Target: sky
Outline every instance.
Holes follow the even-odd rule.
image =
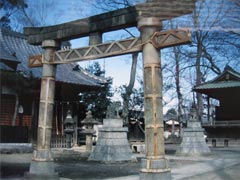
[[[113,77],[113,87],[116,88],[122,85],[124,85],[128,84],[130,77],[131,59],[131,55],[120,55],[122,56],[118,56],[107,58],[96,60],[91,61],[79,62],[80,65],[84,67],[89,66],[89,64],[93,63],[97,61],[99,62],[103,69],[105,69],[106,73],[106,77]],[[125,31],[121,30],[112,32],[104,33],[103,36],[103,42],[113,41],[114,40],[119,40],[123,37],[129,38],[130,37]],[[88,46],[88,44],[89,38],[80,38],[82,39],[78,39],[71,41],[72,47],[73,48],[81,47],[84,46]],[[138,57],[138,67],[137,72],[138,76],[142,76],[142,71],[141,67],[142,61],[142,57],[141,59],[142,54],[140,53]],[[136,27],[133,31],[135,32],[136,37],[139,37],[139,33]],[[137,86],[137,81],[136,84]]]

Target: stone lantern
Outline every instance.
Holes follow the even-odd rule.
[[[91,111],[88,111],[86,115],[86,117],[82,122],[82,124],[84,124],[86,129],[84,129],[81,133],[86,135],[86,150],[87,152],[91,152],[93,143],[93,135],[95,132],[95,130],[93,128],[94,124],[96,124],[99,122],[95,120],[94,120],[92,116]]]
[[[64,121],[64,133],[66,134],[66,138],[67,148],[71,148],[71,142],[74,131],[74,121],[73,119],[70,110],[69,112],[68,110],[67,115]]]

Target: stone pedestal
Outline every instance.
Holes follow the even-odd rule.
[[[104,119],[103,122],[103,126],[99,131],[98,142],[97,140],[96,146],[93,151],[90,155],[88,159],[90,161],[110,162],[110,163],[126,161],[136,161],[136,159],[133,154],[131,150],[128,142],[127,135],[128,129],[125,127],[123,127],[123,119],[119,119],[115,118],[117,119]]]
[[[210,151],[209,147],[208,147],[204,137],[204,130],[201,126],[201,124],[198,120],[196,114],[196,110],[194,109],[190,110],[192,111],[192,114],[189,121],[188,122],[188,127],[184,129],[183,130],[182,142],[181,143],[177,150],[176,154],[183,155],[193,155],[191,156],[197,155],[201,155],[210,154],[211,151]]]

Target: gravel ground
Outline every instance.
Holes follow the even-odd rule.
[[[202,174],[188,178],[184,178],[183,180],[239,180],[240,178],[240,164],[238,164],[238,165],[223,169],[218,170],[211,172],[207,172],[209,173]]]
[[[73,156],[71,152],[66,153],[65,151],[64,155],[60,153],[55,153],[55,159],[56,171],[59,173],[60,177],[74,179],[83,179],[90,180],[110,178],[133,175],[139,174],[140,165],[140,161],[136,162],[108,164],[104,163],[90,162],[86,161],[87,154],[79,154],[75,153]],[[32,155],[32,153],[28,153],[24,154],[1,154],[1,167],[0,165],[1,178],[2,180],[7,179],[22,179],[24,172],[28,172]],[[214,149],[213,154],[207,157],[200,157],[196,158],[190,157],[183,157],[173,156],[172,152],[166,156],[170,159],[169,164],[171,168],[176,168],[185,166],[197,163],[211,160],[211,158],[228,158],[226,159],[240,158],[240,150]],[[230,180],[239,180],[240,178],[239,171],[240,173],[240,165],[236,165],[236,166],[210,172],[189,178],[187,179],[195,180],[210,179],[219,180],[223,179]],[[139,153],[137,157],[140,157]]]
[[[80,179],[78,178],[89,180],[97,179],[101,179],[117,177],[123,176],[134,175],[139,173],[140,165],[140,160],[137,162],[114,163],[110,164],[94,162],[89,162],[84,159],[86,158],[78,158],[78,160],[74,160],[70,159],[67,160],[63,158],[55,162],[56,170],[59,173],[60,177],[68,178],[73,179]],[[1,154],[1,178],[19,178],[23,176],[24,172],[28,172],[31,158],[32,154]],[[172,167],[177,167],[186,164],[197,163],[193,161],[183,160],[170,160],[169,164],[171,168]]]

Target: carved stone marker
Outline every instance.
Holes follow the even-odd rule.
[[[99,135],[98,140],[96,144],[96,146],[93,151],[90,155],[88,159],[90,161],[110,162],[110,163],[126,161],[136,161],[136,159],[133,154],[130,148],[127,137],[128,128],[127,127],[123,127],[123,120],[119,118],[118,111],[119,110],[111,107],[115,107],[117,106],[113,105],[108,108],[107,117],[107,118],[103,120],[103,126],[99,131]]]
[[[176,154],[183,155],[189,155],[187,156],[194,155],[198,155],[209,154],[210,152],[210,150],[205,141],[204,134],[204,130],[201,126],[200,122],[197,118],[197,113],[195,107],[192,107],[191,112],[191,116],[189,121],[188,122],[188,127],[184,129],[183,128],[183,133],[182,142],[178,148]]]

